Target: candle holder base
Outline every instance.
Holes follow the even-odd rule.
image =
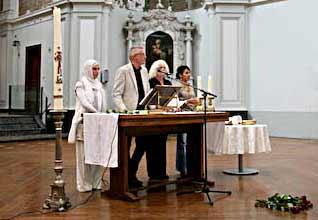
[[[55,184],[51,184],[51,192],[48,197],[44,202],[42,207],[44,208],[42,209],[51,209],[51,208],[60,212],[65,211],[70,207],[71,207],[71,204],[68,197],[66,197],[64,189],[64,184],[62,185],[57,185],[54,183]]]

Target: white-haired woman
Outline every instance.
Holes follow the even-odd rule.
[[[146,149],[147,165],[148,174],[150,181],[155,181],[167,179],[169,178],[166,172],[166,147],[167,135],[156,135],[149,138],[151,145]],[[169,68],[167,64],[164,60],[156,60],[152,65],[149,72],[149,78],[150,88],[154,88],[157,85],[173,85],[169,80],[165,79],[165,75],[169,72]]]
[[[149,75],[150,81],[149,79],[150,87],[150,88],[154,88],[157,85],[170,85],[172,84],[169,80],[165,79],[166,74],[169,73],[169,68],[167,63],[163,60],[156,60],[151,66],[149,71]]]
[[[72,125],[69,133],[68,140],[69,143],[76,143],[76,172],[77,190],[81,192],[85,192],[90,191],[93,189],[101,189],[101,182],[103,169],[101,166],[85,164],[84,157],[84,152],[82,114],[90,112],[91,113],[101,112],[106,110],[105,95],[102,85],[99,81],[98,78],[100,67],[97,61],[93,60],[87,60],[84,64],[83,68],[82,77],[75,85],[76,104],[75,112],[74,116],[72,120]]]

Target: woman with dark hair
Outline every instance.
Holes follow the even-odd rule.
[[[176,78],[179,80],[175,84],[182,87],[179,91],[178,96],[180,101],[185,101],[185,103],[180,107],[184,111],[192,111],[196,108],[194,107],[199,104],[199,100],[195,98],[195,93],[193,88],[189,83],[190,78],[191,76],[191,72],[189,67],[185,65],[182,65],[177,68]],[[182,177],[186,176],[187,172],[187,163],[186,159],[187,145],[187,135],[188,134],[184,133],[183,134],[179,134],[177,135],[176,158],[176,169],[180,172],[180,176]]]

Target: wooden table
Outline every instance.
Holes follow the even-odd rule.
[[[118,123],[118,150],[119,168],[110,168],[110,188],[107,194],[122,199],[132,201],[140,199],[129,191],[128,182],[128,167],[129,149],[128,136],[140,136],[160,134],[182,133],[187,132],[189,133],[189,149],[187,153],[188,158],[187,160],[190,164],[188,172],[189,176],[193,177],[193,179],[199,180],[203,178],[204,174],[203,165],[203,135],[204,113],[177,113],[168,114],[129,115],[120,115]],[[218,122],[227,120],[229,114],[222,112],[212,112],[207,114],[207,122]]]

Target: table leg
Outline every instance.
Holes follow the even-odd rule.
[[[243,168],[243,154],[238,154],[238,169],[227,169],[223,171],[223,173],[233,175],[248,175],[257,174],[260,172],[256,169],[248,168]]]
[[[186,151],[187,159],[187,171],[189,176],[195,178],[193,179],[199,180],[203,179],[204,175],[203,165],[203,158],[204,154],[202,134],[203,133],[202,126],[200,125],[193,125],[191,130],[192,131],[187,134],[187,153]]]
[[[244,155],[240,154],[238,156],[238,164],[239,172],[243,172],[243,156]]]
[[[106,195],[113,197],[116,197],[124,200],[133,201],[139,200],[140,198],[129,191],[128,180],[128,171],[129,151],[129,147],[130,143],[127,142],[131,140],[127,135],[126,137],[124,130],[121,128],[119,128],[118,133],[119,134],[118,138],[118,151],[119,167],[117,168],[111,168],[110,171],[110,187],[109,191],[105,191]]]

